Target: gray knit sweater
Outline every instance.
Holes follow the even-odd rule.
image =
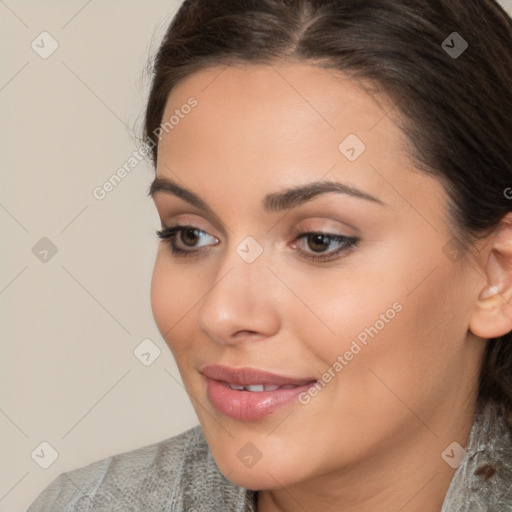
[[[78,469],[60,474],[34,501],[27,512],[172,512],[256,512],[256,493],[237,486],[224,477],[217,467],[206,442],[201,428],[197,426],[181,434],[147,446],[105,458]],[[440,512],[512,512],[512,436],[503,418],[491,404],[479,405],[466,449],[468,453],[454,475]]]

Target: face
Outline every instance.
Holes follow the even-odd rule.
[[[213,455],[221,471],[238,485],[255,489],[269,489],[350,471],[357,473],[389,454],[412,449],[417,440],[441,431],[458,411],[457,406],[473,396],[482,347],[467,336],[472,299],[483,282],[453,258],[446,215],[448,199],[439,181],[413,168],[407,157],[404,135],[392,120],[391,104],[382,96],[371,96],[344,75],[302,64],[282,64],[271,66],[250,65],[210,68],[187,77],[170,94],[162,122],[175,118],[161,136],[153,198],[164,228],[182,227],[181,231],[166,230],[158,250],[152,281],[151,299],[155,322],[174,356]]]

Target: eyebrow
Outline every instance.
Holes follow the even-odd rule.
[[[263,210],[270,213],[291,209],[298,206],[320,195],[333,192],[347,195],[380,204],[386,206],[381,200],[360,190],[353,186],[334,181],[321,181],[286,189],[284,191],[267,194],[262,201]],[[176,196],[204,211],[215,216],[211,207],[197,195],[191,191],[179,185],[175,182],[167,178],[155,178],[149,187],[148,196],[153,198],[157,192],[162,192]]]

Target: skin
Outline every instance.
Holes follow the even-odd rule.
[[[154,318],[177,363],[183,381],[219,469],[235,484],[258,491],[259,512],[304,510],[434,512],[440,510],[454,471],[440,455],[452,441],[466,447],[475,412],[477,378],[487,337],[510,331],[510,310],[499,296],[483,299],[491,278],[506,282],[497,264],[490,275],[486,268],[497,234],[484,239],[475,255],[452,261],[443,249],[452,236],[446,215],[449,200],[439,181],[413,168],[405,149],[406,138],[392,119],[391,103],[383,96],[372,96],[342,74],[301,63],[278,63],[271,65],[242,65],[210,68],[190,75],[171,91],[163,118],[167,119],[193,95],[199,104],[160,141],[156,176],[170,178],[201,197],[213,210],[215,217],[169,193],[156,192],[154,202],[163,226],[190,225],[205,231],[195,242],[178,237],[175,242],[186,251],[207,245],[210,250],[191,257],[173,256],[166,240],[159,245],[152,280],[151,299]],[[403,307],[306,406],[297,402],[258,421],[244,422],[223,416],[209,402],[203,377],[197,371],[205,364],[251,367],[293,377],[319,378],[349,349],[354,338],[398,302]],[[323,194],[286,212],[264,212],[260,203],[266,194],[325,179],[347,183],[379,199],[383,204],[339,193]],[[306,256],[333,252],[341,245],[335,242],[323,249],[296,239],[294,229],[359,237],[357,248],[325,262],[312,262]],[[352,132],[365,142],[366,150],[351,163],[337,147]],[[250,265],[235,250],[248,235],[256,239],[264,252]],[[248,441],[255,445],[263,457],[253,466],[246,467],[236,454]]]

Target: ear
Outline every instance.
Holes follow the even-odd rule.
[[[483,269],[488,283],[482,288],[476,301],[474,310],[471,316],[469,326],[470,331],[477,336],[486,339],[498,337],[508,333],[512,330],[512,213],[509,213],[502,218],[498,227],[491,236],[491,249],[487,243],[483,255],[485,264]]]

